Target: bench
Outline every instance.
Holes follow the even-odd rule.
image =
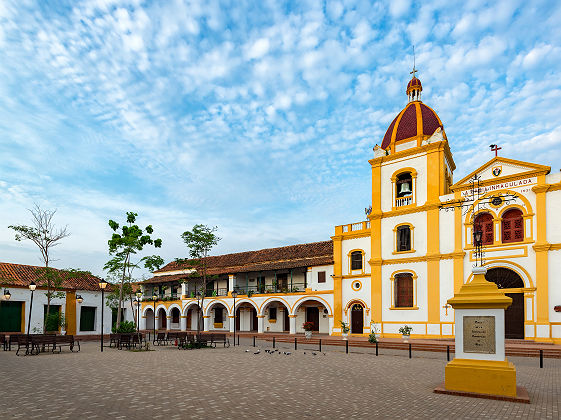
[[[126,346],[129,350],[131,348],[132,344],[132,334],[120,334],[120,339],[118,344],[118,348],[121,349]]]
[[[195,338],[193,334],[190,334],[185,332],[181,334],[178,338],[178,349],[185,349],[187,345],[188,344],[193,343],[195,342]]]
[[[29,354],[34,354],[32,353],[38,354],[42,351],[45,351],[51,347],[51,352],[54,353],[57,347],[57,336],[53,334],[46,334],[42,335],[30,335],[31,345],[31,350]],[[62,351],[59,345],[59,353]]]
[[[226,336],[226,334],[220,334],[212,333],[210,336],[210,341],[212,346],[213,344],[216,349],[217,342],[218,343],[223,343],[223,344],[225,348],[227,344],[229,348],[230,346],[229,340]]]
[[[167,337],[165,332],[158,332],[156,337],[155,338],[155,342],[159,345],[167,345],[168,343]]]
[[[6,335],[0,333],[0,342],[2,345],[3,350],[6,351],[8,350],[8,340],[6,339]]]
[[[11,351],[11,347],[12,343],[17,344],[17,348],[16,355],[17,357],[19,355],[19,351],[23,348],[25,348],[25,353],[26,355],[30,353],[28,336],[26,335],[19,334],[15,335],[10,335],[9,347]]]
[[[55,343],[59,348],[59,354],[62,350],[61,346],[68,346],[71,352],[74,352],[74,349],[77,344],[78,350],[76,351],[80,351],[80,343],[79,341],[75,339],[73,335],[65,335],[61,336],[55,336]]]
[[[113,347],[114,344],[117,348],[119,345],[121,334],[117,333],[110,333],[110,343],[109,347]]]

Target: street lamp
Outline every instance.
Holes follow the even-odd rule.
[[[153,318],[153,331],[154,329],[153,343],[155,343],[156,339],[156,301],[158,297],[156,293],[154,292],[152,297],[153,299],[153,313],[154,311]]]
[[[31,292],[30,308],[29,312],[28,321],[28,327],[27,329],[28,339],[29,341],[30,329],[30,325],[32,309],[34,292],[36,288],[36,283],[33,281],[31,281],[28,287]]]
[[[5,289],[4,291],[4,295],[3,296],[5,301],[10,300],[11,296],[11,294],[8,289]]]
[[[141,307],[141,303],[142,293],[140,290],[136,292],[137,310],[137,333],[139,333],[139,321],[140,315],[139,315]]]
[[[476,250],[475,254],[476,260],[476,266],[477,264],[477,258],[479,257],[481,265],[482,265],[482,237],[483,231],[482,233],[481,228],[478,224],[477,226],[476,224],[473,235],[474,239],[474,245]]]
[[[83,299],[81,295],[76,295],[76,301],[79,305],[80,304],[83,302]]]
[[[100,344],[101,352],[103,352],[103,329],[104,301],[104,291],[106,288],[108,284],[104,279],[101,279],[98,284],[100,288],[102,293],[101,300],[101,333]]]
[[[200,306],[199,300],[201,297],[202,296],[200,291],[197,291],[196,295],[197,297],[197,306],[198,304],[197,311],[197,341],[201,340],[200,339],[200,321],[202,313],[202,309]]]
[[[233,335],[234,347],[236,342],[236,340],[235,342],[236,336],[236,313],[235,300],[238,294],[237,291],[233,290],[231,293],[231,295],[233,298],[233,308],[234,316],[233,320],[234,324],[234,337]]]

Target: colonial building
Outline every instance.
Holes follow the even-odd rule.
[[[0,301],[0,332],[15,332],[28,333],[28,326],[31,333],[42,333],[44,320],[47,312],[47,289],[43,275],[43,267],[6,263],[0,263],[0,286],[2,291]],[[58,296],[51,298],[50,313],[57,313],[64,316],[66,323],[66,333],[70,335],[99,335],[101,330],[101,292],[99,286],[100,279],[90,274],[75,276],[68,275],[62,270],[56,270],[62,278],[62,284],[56,290]],[[112,310],[104,304],[104,333],[108,334],[116,317],[112,317]],[[132,309],[124,307],[122,319],[133,320]],[[29,287],[32,282],[36,285],[31,302],[31,291]],[[64,328],[58,327],[59,332]]]
[[[561,226],[558,218],[561,213],[561,173],[550,173],[550,167],[496,156],[457,182],[452,180],[456,167],[442,122],[435,111],[421,101],[422,84],[414,75],[406,89],[408,102],[391,123],[369,163],[372,169],[372,205],[366,221],[337,226],[329,242],[210,257],[209,266],[220,278],[207,295],[203,308],[205,330],[233,330],[233,302],[230,291],[237,289],[240,295],[236,302],[236,319],[241,330],[300,332],[304,321],[317,322],[315,330],[335,335],[341,334],[340,321],[350,324],[352,333],[362,335],[375,329],[384,336],[398,336],[399,327],[406,324],[413,326],[413,337],[454,337],[454,312],[446,303],[462,285],[472,280],[471,269],[474,264],[474,228],[482,233],[483,261],[488,270],[487,279],[496,283],[514,300],[507,312],[505,329],[507,338],[561,342],[561,315],[553,308],[561,303]],[[186,278],[188,271],[172,262],[144,284],[145,294],[151,294],[154,286],[169,283],[169,300],[145,303],[143,309],[145,327],[154,325],[154,305],[158,314],[157,328],[193,328],[197,301],[188,283],[179,285],[178,279]]]

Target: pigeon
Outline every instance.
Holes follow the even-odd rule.
[[[291,355],[291,352],[285,352],[286,355]]]
[[[246,353],[251,351],[248,349],[245,350]]]
[[[313,354],[314,356],[318,354],[314,352],[312,352],[312,356]]]
[[[306,352],[303,352],[303,354],[306,354]]]
[[[326,354],[327,353],[323,352],[323,355],[326,356]]]
[[[256,351],[258,352],[254,352],[255,355],[260,354],[260,350]]]

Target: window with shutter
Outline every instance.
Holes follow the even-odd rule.
[[[413,276],[409,273],[400,273],[395,276],[394,284],[395,296],[395,307],[413,307]]]
[[[221,307],[218,307],[214,308],[215,313],[214,322],[217,323],[223,323],[223,308]]]
[[[321,271],[319,272],[318,273],[318,283],[325,283],[326,281],[326,273],[325,271]]]
[[[351,270],[361,270],[363,266],[362,259],[362,252],[360,251],[353,251],[351,255]]]
[[[487,213],[482,213],[477,216],[475,222],[477,228],[481,230],[482,234],[482,245],[490,245],[494,243],[494,227],[493,218],[491,214]]]
[[[273,307],[269,308],[269,319],[272,320],[276,320],[277,318],[277,309],[276,307]]]
[[[397,247],[396,245],[397,252],[410,251],[411,249],[411,231],[409,226],[399,226],[397,229]]]
[[[518,209],[511,209],[503,214],[502,227],[502,243],[518,242],[523,240],[524,236],[523,219],[522,212]]]

